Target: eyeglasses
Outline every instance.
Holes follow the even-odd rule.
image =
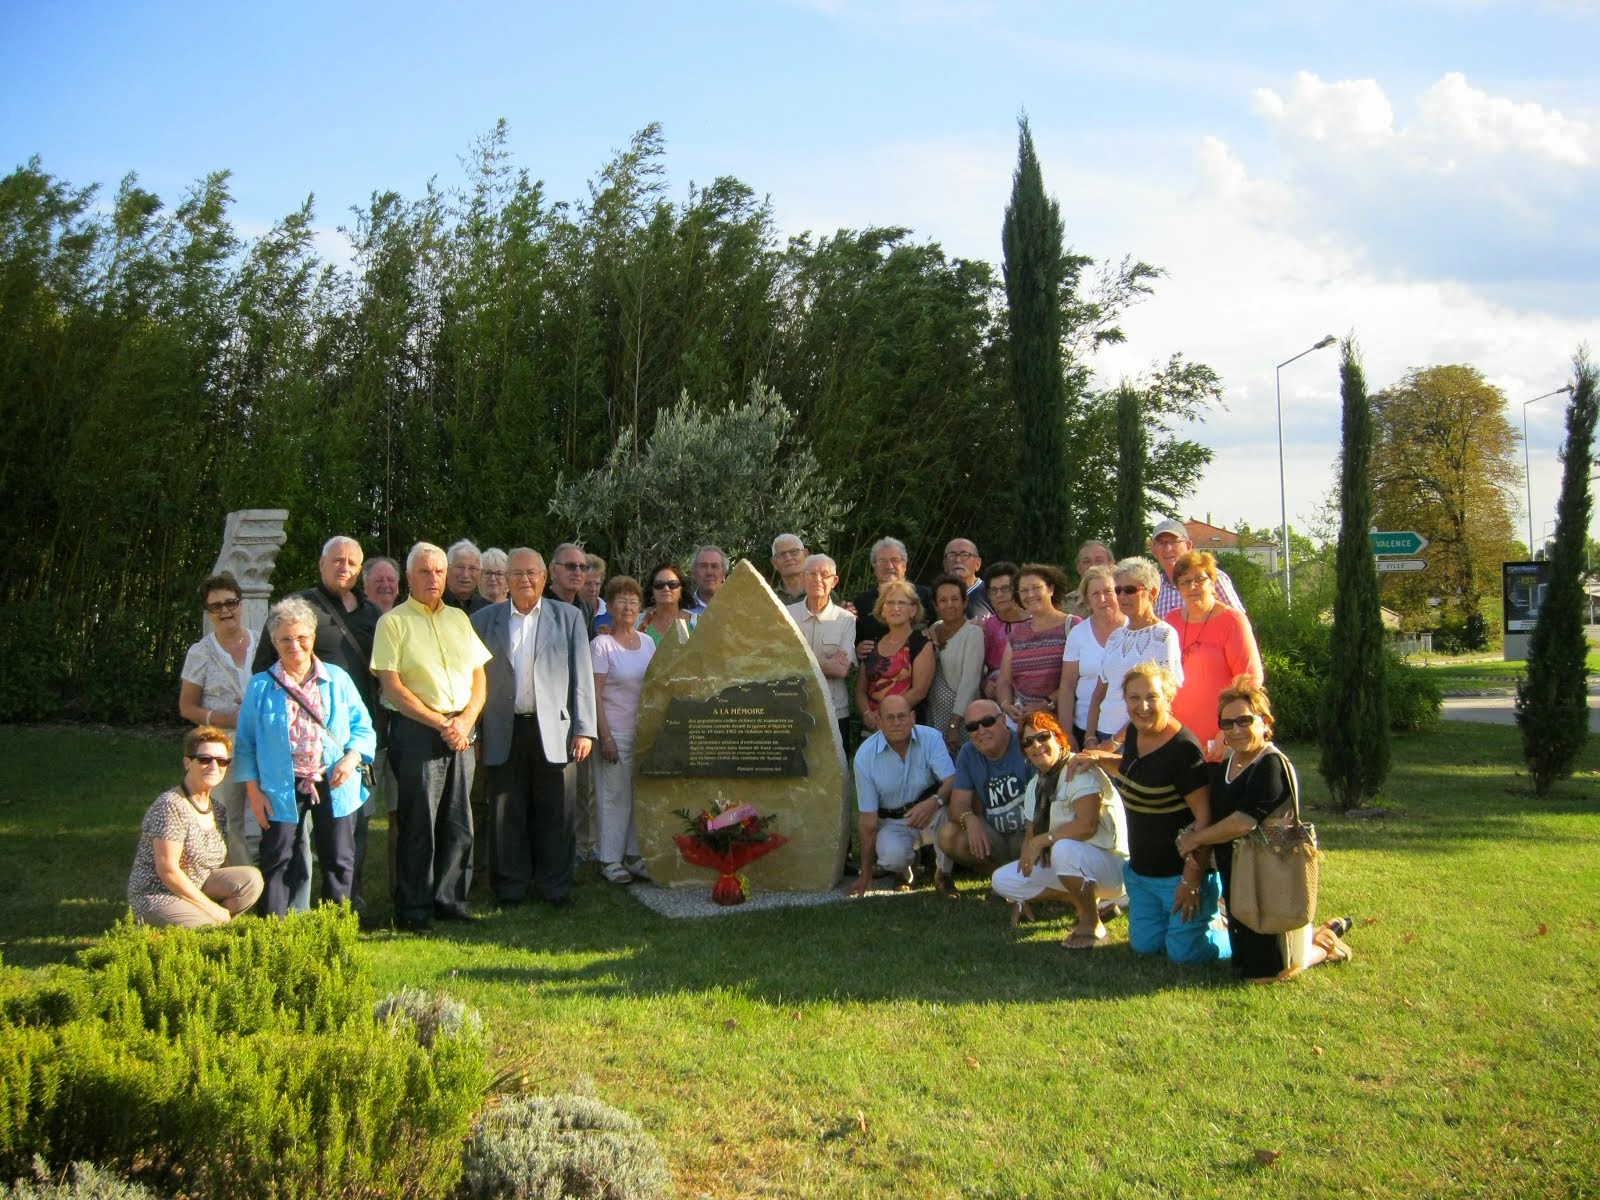
[[[1049,730],[1021,737],[1021,744],[1024,749],[1045,744],[1051,741],[1054,735]]]
[[[587,570],[587,563],[581,561],[577,562],[558,562],[553,565],[570,570],[583,571]]]
[[[1184,589],[1194,589],[1211,582],[1208,576],[1191,576],[1182,578],[1177,581],[1177,587]]]
[[[802,556],[804,552],[802,548],[796,547],[778,551],[773,557],[783,559]]]
[[[804,577],[808,579],[826,580],[836,578],[835,573],[830,571],[813,570],[804,572]]]
[[[1010,583],[1000,584],[989,582],[987,590],[991,596],[999,596],[1012,595],[1014,588]]]
[[[944,556],[946,561],[955,560],[960,560],[975,559],[980,556],[975,552],[961,550],[946,552]]]
[[[509,572],[509,578],[519,582],[536,580],[542,576],[543,572],[536,569],[519,569]]]
[[[486,579],[506,578],[507,572],[503,571],[489,570],[483,570],[481,573],[482,577]]]
[[[965,721],[964,728],[970,734],[981,728],[990,728],[1001,719],[998,713],[973,721]]]
[[[204,604],[205,611],[216,616],[237,609],[242,602],[238,597],[226,600]]]
[[[1219,728],[1224,730],[1237,728],[1241,729],[1251,727],[1256,719],[1257,714],[1249,713],[1240,716],[1229,718],[1219,718],[1218,722]]]
[[[231,757],[205,754],[190,755],[192,761],[204,767],[215,765],[226,769],[231,763]]]
[[[680,590],[683,586],[680,580],[657,580],[652,582],[652,590],[674,591]]]
[[[1127,595],[1136,595],[1146,590],[1140,585],[1116,585],[1113,590],[1118,596]]]

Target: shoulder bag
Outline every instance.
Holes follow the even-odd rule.
[[[1286,933],[1311,923],[1316,910],[1319,882],[1319,853],[1314,825],[1300,821],[1297,779],[1293,765],[1275,746],[1269,749],[1283,760],[1291,798],[1250,833],[1235,842],[1232,853],[1231,883],[1228,903],[1230,912],[1248,928],[1262,934]]]

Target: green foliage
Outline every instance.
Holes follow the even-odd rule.
[[[1139,397],[1131,387],[1123,386],[1115,392],[1116,467],[1115,510],[1112,544],[1118,559],[1145,554],[1148,540],[1145,491],[1146,440]]]
[[[151,1185],[197,1197],[446,1196],[459,1178],[459,1143],[489,1083],[480,1022],[455,1011],[454,1002],[412,1002],[412,1009],[455,1015],[432,1023],[426,1045],[418,1021],[376,1019],[367,968],[356,952],[357,921],[348,911],[324,909],[276,923],[245,919],[216,930],[148,929],[124,920],[82,957],[81,985],[47,977],[35,998],[9,996],[0,1026],[0,1177],[21,1171],[35,1154],[57,1164],[82,1159],[112,1166]]]
[[[1359,359],[1352,338],[1342,344],[1343,433],[1340,484],[1341,518],[1336,564],[1339,588],[1335,596],[1331,634],[1332,656],[1322,704],[1320,771],[1341,811],[1355,808],[1379,789],[1389,770],[1390,746],[1383,637],[1376,567],[1369,540],[1372,506],[1369,473],[1372,452],[1373,416]]]
[[[1067,429],[1074,405],[1067,392],[1062,352],[1062,299],[1070,275],[1073,279],[1088,260],[1068,258],[1064,248],[1065,233],[1058,202],[1047,196],[1027,119],[1019,120],[1018,161],[1002,230],[1004,274],[1008,310],[1012,397],[1023,434],[1018,465],[1018,516],[1013,546],[1020,559],[1071,562],[1077,543],[1075,488],[1067,466]]]
[[[1583,352],[1574,362],[1575,385],[1568,409],[1566,436],[1562,451],[1563,481],[1557,508],[1557,524],[1550,556],[1549,588],[1529,643],[1527,679],[1517,686],[1517,720],[1522,733],[1524,754],[1538,794],[1544,797],[1558,780],[1569,777],[1588,736],[1589,715],[1586,672],[1585,596],[1583,586],[1583,555],[1594,502],[1589,481],[1600,401],[1596,388],[1598,371]]]
[[[158,1200],[157,1194],[139,1184],[125,1181],[113,1173],[86,1161],[71,1163],[69,1178],[54,1179],[42,1158],[35,1158],[32,1180],[18,1179],[10,1188],[0,1181],[0,1200]]]
[[[764,557],[773,535],[790,526],[836,558],[847,583],[867,578],[866,547],[887,532],[908,543],[915,577],[938,568],[940,548],[953,533],[973,537],[989,556],[1068,561],[1080,533],[1108,533],[1115,499],[1098,474],[1113,452],[1109,401],[1088,397],[1094,348],[1122,340],[1119,315],[1150,292],[1159,271],[1133,259],[1099,266],[1062,248],[1059,213],[1038,188],[1033,199],[1055,216],[1040,275],[1025,287],[1039,327],[1025,357],[1048,391],[1045,424],[1011,404],[1013,344],[997,271],[890,225],[780,241],[768,202],[745,183],[724,176],[669,199],[663,132],[648,124],[601,166],[579,203],[558,202],[510,158],[504,121],[468,149],[459,183],[408,197],[379,187],[344,225],[349,266],[319,259],[310,198],[249,241],[232,229],[228,175],[214,172],[170,204],[127,178],[108,198],[51,177],[36,159],[0,180],[0,502],[17,544],[0,571],[0,720],[147,721],[172,714],[183,652],[204,630],[191,589],[211,567],[227,511],[256,506],[288,509],[288,539],[274,569],[279,591],[306,586],[322,542],[335,530],[358,538],[368,553],[399,555],[415,540],[549,547],[584,530],[592,548],[625,568],[711,540]],[[749,486],[734,506],[680,491],[675,513],[641,542],[630,502],[597,523],[551,507],[551,481],[614,474],[620,448],[632,473],[662,425],[682,430],[683,408],[715,427],[764,382],[794,415],[775,453],[766,437],[718,446],[717,465],[735,460]],[[1159,425],[1207,390],[1208,369],[1173,360],[1139,381],[1150,442],[1146,492],[1163,504],[1191,487],[1207,452]],[[800,486],[791,469],[807,445],[827,478],[800,513],[767,497]],[[1053,465],[1044,488],[1017,461],[1046,443]],[[1012,517],[1020,504],[1035,523],[1020,535]],[[684,471],[683,487],[699,487],[706,471]]]
[[[1415,530],[1428,538],[1428,572],[1388,577],[1382,592],[1389,607],[1407,614],[1426,616],[1429,598],[1440,598],[1446,619],[1466,623],[1477,615],[1482,597],[1500,594],[1499,563],[1512,555],[1514,526],[1511,519],[1523,473],[1517,450],[1519,440],[1503,392],[1487,383],[1476,369],[1462,365],[1442,365],[1408,371],[1398,383],[1373,396],[1374,440],[1372,463],[1373,519],[1380,530]],[[1467,635],[1468,648],[1481,648],[1486,642],[1476,622]]]
[[[285,922],[243,918],[213,930],[194,931],[151,928],[126,915],[108,935],[80,957],[96,980],[97,1016],[125,1029],[163,1030],[176,1037],[196,1023],[220,1030],[330,1033],[370,1023],[371,985],[358,957],[358,923],[341,909],[324,906]]]
[[[685,394],[674,408],[659,415],[654,431],[642,449],[635,450],[632,432],[625,429],[602,469],[571,481],[559,476],[550,509],[580,538],[598,534],[612,546],[614,571],[641,574],[658,560],[682,561],[693,550],[684,540],[692,535],[721,546],[733,561],[744,556],[763,563],[773,531],[790,530],[812,544],[824,544],[847,510],[838,484],[824,473],[811,449],[792,435],[794,416],[770,389],[757,385],[748,401],[719,410],[697,409]]]
[[[552,1097],[519,1097],[487,1110],[480,1118],[464,1153],[463,1184],[469,1200],[556,1200],[588,1198],[595,1200],[654,1200],[672,1195],[671,1175],[659,1147],[634,1118],[589,1095],[563,1094]]]

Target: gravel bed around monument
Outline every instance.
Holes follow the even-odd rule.
[[[778,891],[755,891],[744,904],[721,906],[712,900],[710,885],[668,888],[637,881],[627,890],[641,903],[655,913],[671,918],[703,918],[736,915],[746,912],[763,912],[777,909],[813,907],[847,901],[844,884],[826,892]],[[920,895],[918,891],[898,891],[887,881],[882,881],[862,899]]]

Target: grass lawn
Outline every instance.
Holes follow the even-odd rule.
[[[1447,723],[1437,732],[1398,739],[1382,818],[1355,820],[1315,811],[1325,849],[1323,914],[1355,913],[1355,962],[1270,988],[1237,986],[1226,969],[1185,970],[1130,955],[1121,921],[1108,948],[1071,956],[1059,948],[1062,920],[1026,926],[1016,939],[973,879],[956,905],[925,892],[840,905],[680,923],[656,916],[597,876],[585,876],[571,911],[507,910],[453,936],[368,938],[381,984],[446,988],[486,1013],[501,1062],[535,1091],[553,1091],[587,1075],[604,1098],[636,1114],[667,1148],[681,1196],[1148,1197],[1163,1196],[1585,1196],[1600,1190],[1600,1069],[1600,744],[1591,741],[1578,777],[1537,803],[1519,766],[1516,729]],[[0,951],[13,969],[66,960],[118,917],[140,816],[151,798],[176,778],[177,738],[4,728],[0,750],[14,765],[0,807]],[[1310,803],[1325,802],[1313,747],[1291,747]]]
[[[1514,687],[1517,682],[1525,676],[1527,664],[1522,661],[1475,661],[1459,662],[1439,657],[1419,660],[1420,665],[1426,666],[1431,677],[1445,690]],[[1591,651],[1587,658],[1587,668],[1590,675],[1600,675],[1600,651]]]

